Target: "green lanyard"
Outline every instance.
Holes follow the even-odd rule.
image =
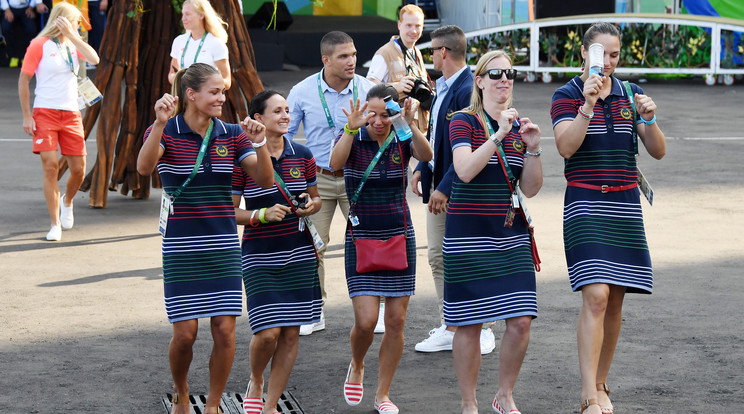
[[[395,134],[394,130],[391,130],[391,132],[383,143],[374,157],[367,168],[360,182],[355,191],[350,204],[353,206],[356,204],[360,195],[361,191],[369,176],[381,157],[383,153],[392,141]]]
[[[77,77],[77,74],[74,69],[74,64],[72,59],[71,52],[68,45],[65,45],[66,51],[67,51],[68,65],[72,73]],[[62,50],[61,46],[56,37],[55,37],[51,39],[53,40],[53,41],[57,46],[61,53],[63,51]]]
[[[208,146],[209,139],[210,139],[214,124],[214,120],[210,120],[209,126],[205,134],[193,169],[191,173],[184,182],[174,193],[170,195],[172,203],[181,194],[194,178],[198,171],[198,169],[202,162],[205,153]]]
[[[319,71],[318,75],[317,82],[318,91],[319,95],[327,121],[332,133],[334,140],[335,138],[335,124],[330,110],[325,99],[323,91],[321,84],[321,74]],[[351,80],[353,91],[353,95],[354,103],[355,105],[358,98],[358,90],[356,84],[353,79]]]
[[[208,32],[205,31],[204,35],[202,37],[195,55],[194,57],[194,61],[192,64],[197,62],[197,59],[199,55],[201,49],[203,45]],[[181,68],[184,68],[184,62],[185,54],[188,48],[188,47],[191,37],[190,32],[186,43],[186,44],[183,50],[180,63],[181,64]]]
[[[639,153],[638,150],[637,135],[636,112],[636,107],[633,94],[630,85],[628,81],[624,81],[623,84],[625,88],[629,100],[632,108],[632,136],[634,152],[637,157]]]
[[[503,167],[507,174],[510,183],[512,187],[516,188],[516,180],[512,172],[507,160],[505,153],[503,149],[503,145],[497,145],[497,149],[499,158],[502,162]],[[484,123],[488,130],[488,138],[495,133],[491,124],[487,116],[484,111],[480,113]]]

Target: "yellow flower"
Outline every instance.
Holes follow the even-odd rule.
[[[739,54],[744,54],[744,45],[739,45],[738,51],[739,49]]]
[[[566,44],[564,46],[565,49],[568,50],[572,50],[573,48],[573,44],[569,42],[566,42]]]
[[[572,32],[569,32],[568,36],[570,40],[572,40],[577,36],[575,32],[574,31],[570,31]]]

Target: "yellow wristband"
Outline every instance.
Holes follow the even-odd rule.
[[[348,123],[344,125],[344,131],[350,135],[355,135],[359,133],[359,129],[352,130],[348,128]]]
[[[259,211],[259,221],[264,224],[270,223],[268,222],[270,221],[266,220],[265,215],[267,209],[265,208],[261,208]]]

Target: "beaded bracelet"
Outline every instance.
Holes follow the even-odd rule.
[[[590,114],[585,113],[582,109],[581,107],[578,108],[578,112],[584,119],[589,120],[590,120],[593,118],[594,114],[593,112]]]
[[[535,153],[533,153],[528,150],[525,153],[525,157],[530,156],[540,157],[540,156],[542,152],[542,147],[539,147],[538,151]]]
[[[266,224],[270,222],[265,218],[266,208],[261,208],[259,211],[259,221],[264,224]]]

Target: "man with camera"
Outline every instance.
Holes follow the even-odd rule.
[[[422,55],[415,45],[422,35],[424,19],[424,11],[412,3],[401,8],[398,22],[399,36],[393,36],[390,41],[377,50],[371,62],[367,78],[374,83],[389,83],[397,90],[400,97],[405,98],[410,96],[418,100],[420,104],[416,119],[419,130],[426,134],[428,126],[428,114],[433,96],[430,79],[425,69]]]
[[[434,352],[451,350],[455,327],[444,326],[443,310],[444,268],[443,264],[442,247],[445,229],[447,203],[450,195],[454,175],[452,150],[449,138],[449,125],[454,113],[469,106],[474,79],[466,60],[467,41],[462,30],[456,26],[451,25],[440,27],[431,33],[431,44],[430,48],[434,69],[443,73],[436,83],[437,94],[431,108],[432,123],[427,136],[435,156],[429,163],[419,163],[411,178],[411,188],[415,194],[422,197],[424,202],[428,204],[427,215],[427,234],[428,258],[438,298],[439,313],[441,326],[430,331],[430,336],[415,346],[415,350],[421,352]],[[480,339],[482,354],[489,354],[495,347],[495,336],[490,328],[492,324],[484,324]]]

